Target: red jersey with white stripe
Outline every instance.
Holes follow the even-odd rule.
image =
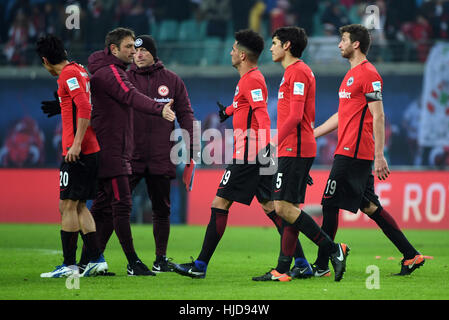
[[[286,68],[278,93],[277,117],[278,141],[278,147],[277,151],[278,157],[316,157],[316,141],[313,133],[313,129],[315,118],[315,96],[316,86],[314,74],[310,68],[301,59]]]
[[[267,109],[267,101],[268,95],[265,80],[261,72],[256,67],[251,69],[241,77],[236,88],[232,106],[233,108],[234,148],[233,159],[249,161],[254,161],[258,152],[270,142],[270,121]]]
[[[374,160],[373,118],[369,110],[367,101],[365,94],[377,91],[381,92],[383,85],[382,79],[374,66],[366,60],[348,71],[341,84],[339,91],[338,130],[338,141],[335,153],[346,156],[359,159]]]
[[[61,108],[62,128],[62,144],[63,156],[65,156],[73,143],[79,118],[90,119],[91,117],[92,106],[90,96],[89,76],[86,70],[75,62],[71,62],[64,67],[57,81],[58,85],[58,95]],[[81,153],[86,154],[97,153],[100,149],[96,136],[90,124],[84,136],[81,147]]]

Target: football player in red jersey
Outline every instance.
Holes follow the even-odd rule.
[[[285,227],[282,235],[281,248],[283,259],[279,258],[277,267],[259,277],[253,277],[254,281],[289,281],[290,277],[287,273],[290,267],[297,238],[300,231],[316,244],[332,262],[335,270],[335,281],[340,281],[345,271],[346,259],[350,248],[344,243],[336,244],[330,238],[315,222],[308,214],[299,208],[300,204],[304,202],[309,172],[316,154],[316,143],[313,133],[313,127],[315,119],[315,80],[313,72],[300,58],[307,45],[307,36],[303,28],[296,27],[282,27],[273,32],[271,49],[273,61],[280,63],[285,70],[279,89],[277,110],[278,114],[277,125],[278,129],[277,146],[278,168],[272,179],[272,196],[276,213],[284,220]],[[277,143],[275,138],[273,143]]]
[[[272,174],[262,174],[261,163],[268,159],[259,156],[264,153],[266,147],[270,140],[270,121],[267,110],[267,90],[265,80],[257,65],[258,58],[264,47],[263,37],[251,30],[243,30],[235,33],[235,40],[231,53],[231,64],[239,71],[240,79],[236,88],[232,105],[226,108],[220,104],[220,117],[223,121],[233,114],[234,146],[233,163],[227,166],[219,185],[216,195],[211,206],[211,217],[206,232],[201,252],[196,260],[190,263],[175,265],[175,271],[180,274],[194,278],[204,278],[206,274],[206,268],[226,228],[229,209],[235,201],[249,206],[255,195],[264,211],[277,227],[278,231],[282,234],[283,230],[282,221],[276,215],[271,197],[271,186]],[[297,247],[295,256],[303,259],[309,265],[305,258],[299,242],[296,238]]]
[[[399,275],[408,275],[425,263],[424,258],[410,243],[402,232],[392,216],[382,207],[374,188],[374,177],[372,173],[372,166],[374,162],[374,171],[379,180],[384,180],[389,176],[390,172],[384,153],[385,131],[385,118],[382,100],[382,93],[383,84],[382,79],[376,69],[366,58],[371,42],[368,30],[363,25],[348,25],[340,28],[341,40],[338,46],[342,56],[350,61],[350,69],[345,76],[340,86],[339,93],[339,110],[321,125],[314,130],[315,137],[320,137],[338,128],[338,141],[331,171],[327,181],[322,199],[323,211],[323,223],[322,228],[334,239],[338,226],[338,219],[339,209],[344,209],[356,213],[359,209],[377,223],[383,232],[404,256]],[[320,250],[314,266],[315,275],[320,276],[328,271],[328,259]]]
[[[107,270],[107,265],[96,244],[96,228],[95,223],[89,210],[86,206],[86,200],[93,199],[96,193],[96,183],[98,163],[97,154],[100,149],[95,134],[90,125],[92,106],[90,100],[89,78],[85,69],[77,63],[68,61],[67,54],[60,39],[52,35],[48,35],[37,40],[36,49],[46,70],[51,74],[58,77],[58,89],[57,94],[59,101],[55,101],[55,107],[59,104],[62,121],[62,150],[63,160],[60,167],[60,200],[59,207],[61,215],[61,238],[63,250],[64,262],[53,271],[41,274],[41,277],[64,277],[79,273],[76,263],[76,251],[78,234],[80,230],[83,239],[86,246],[90,262],[83,271],[82,276],[88,276],[97,274]]]

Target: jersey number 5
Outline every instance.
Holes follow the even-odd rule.
[[[283,173],[279,173],[277,174],[276,183],[276,188],[279,189],[280,189],[280,188],[282,184],[282,179]]]

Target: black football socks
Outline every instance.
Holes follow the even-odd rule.
[[[371,215],[367,215],[374,221],[375,221],[387,237],[397,248],[404,256],[405,259],[410,259],[419,254],[417,251],[410,243],[402,232],[392,216],[384,209],[380,207]]]
[[[267,214],[267,215],[272,221],[276,227],[280,235],[281,240],[280,242],[282,247],[282,237],[284,226],[283,219],[279,216],[277,215],[275,211],[273,211]],[[305,256],[302,246],[299,240],[299,238],[296,243],[296,245],[293,257],[296,259],[299,258],[306,259]],[[280,255],[282,255],[282,249],[280,251]]]
[[[339,207],[323,206],[322,211],[323,209],[323,218],[322,225],[321,229],[327,234],[328,234],[331,239],[334,240],[337,232],[338,227],[339,213]],[[329,257],[323,248],[318,248],[318,255],[315,264],[319,269],[327,269],[328,267]]]
[[[296,219],[296,221],[291,225],[301,232],[318,246],[324,250],[328,256],[332,253],[336,252],[338,249],[338,245],[334,243],[332,239],[319,227],[316,223],[305,211],[301,210],[300,216]]]
[[[207,266],[225,230],[227,224],[228,214],[228,210],[221,209],[215,208],[211,208],[211,217],[208,225],[206,231],[202,247],[200,254],[197,260],[204,262]]]
[[[64,261],[62,262],[67,266],[76,264],[76,255],[77,245],[78,235],[79,231],[74,232],[70,232],[61,230],[60,233],[62,245]]]

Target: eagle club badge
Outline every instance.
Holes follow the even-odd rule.
[[[167,87],[168,86],[162,85],[158,87],[158,93],[159,95],[164,97],[168,95],[169,93],[169,88]]]
[[[347,85],[348,87],[352,85],[354,81],[354,79],[355,78],[351,77],[347,80]]]

